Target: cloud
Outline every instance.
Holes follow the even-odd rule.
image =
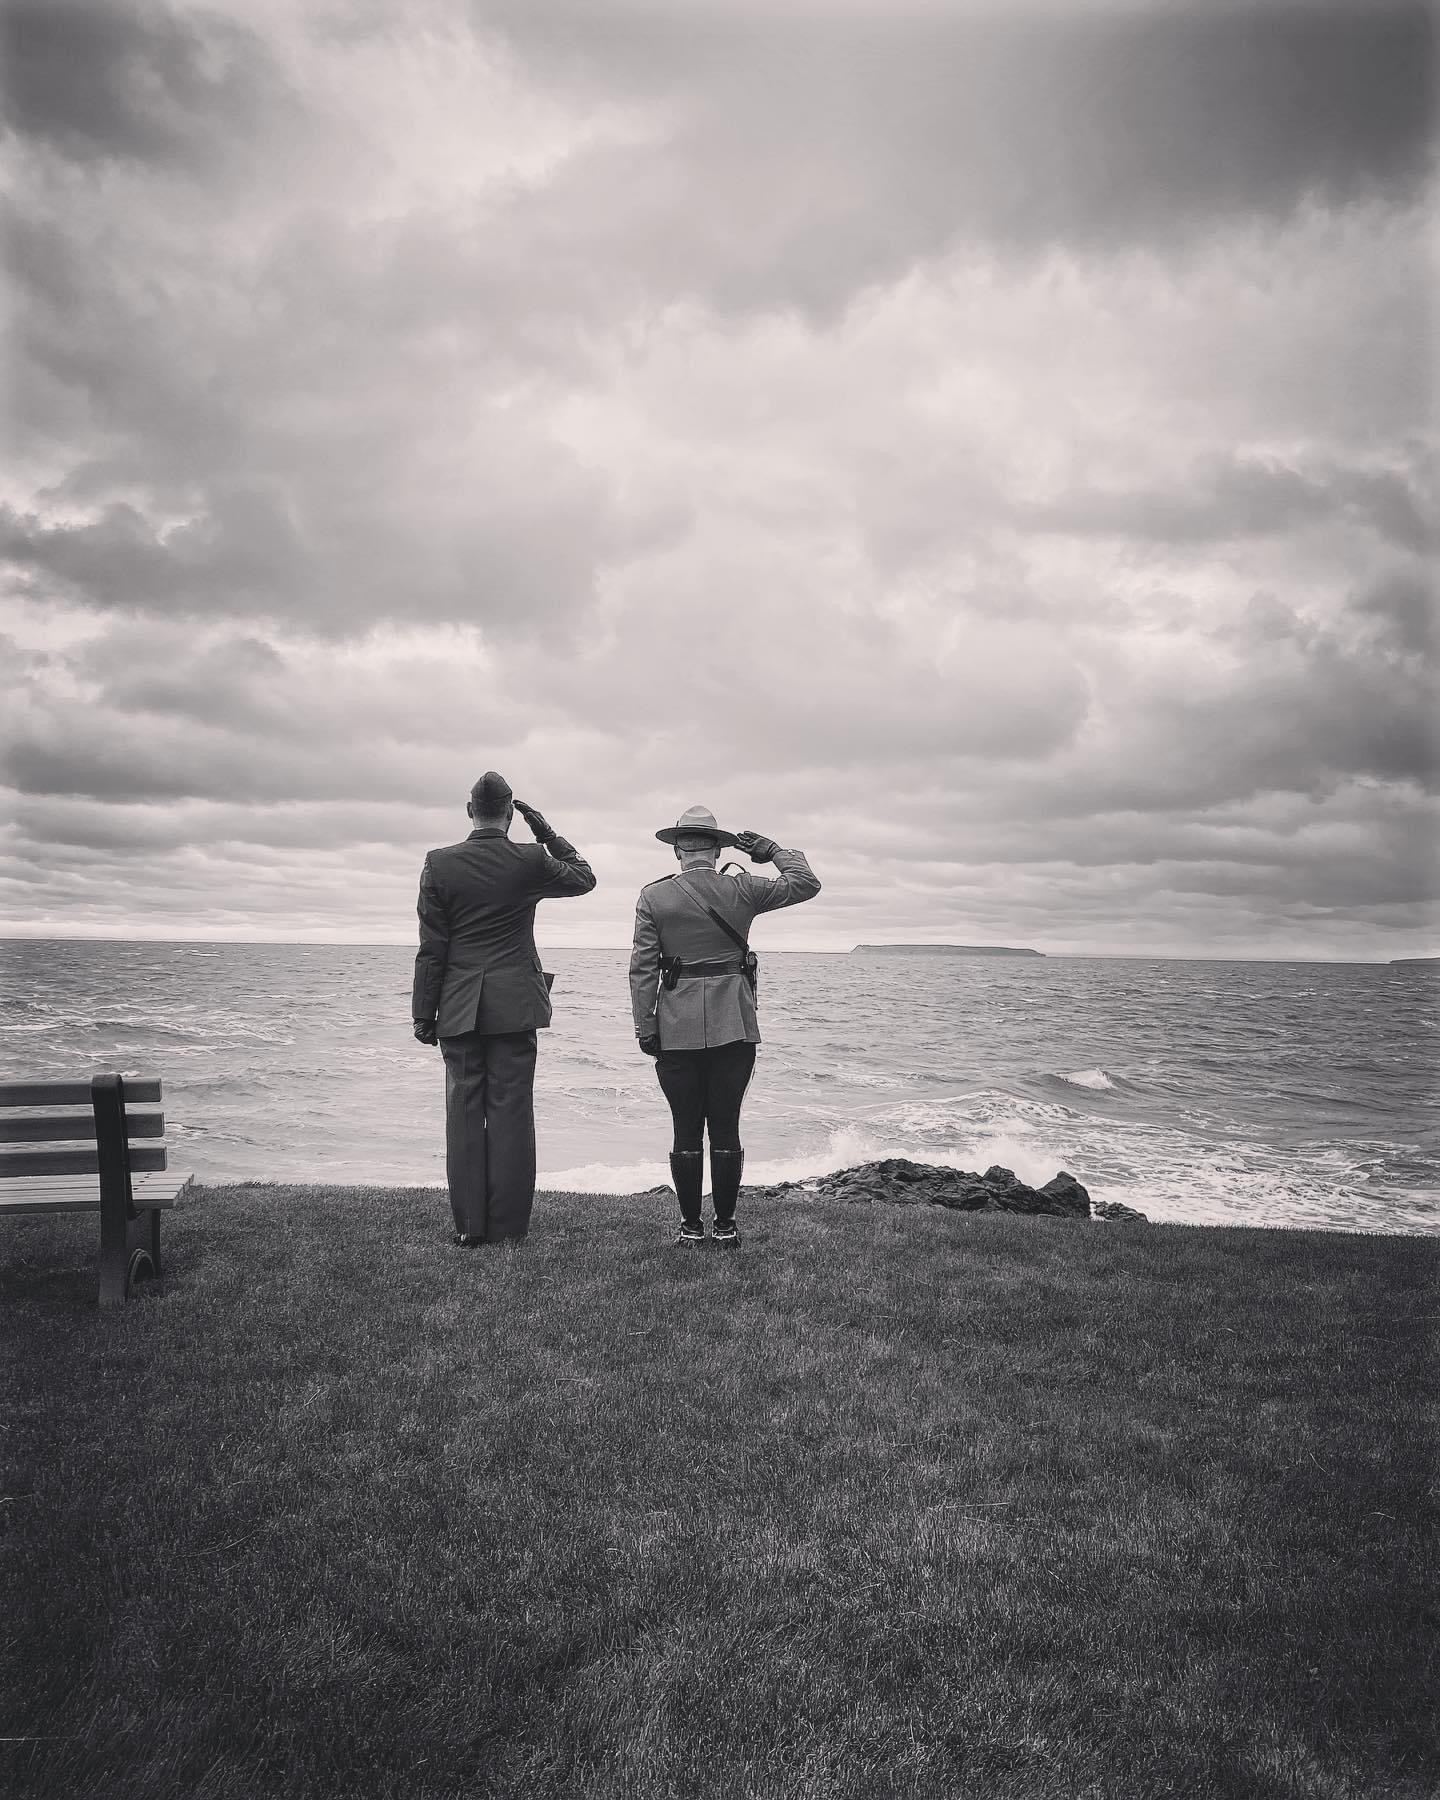
[[[180,14],[161,4],[117,5],[110,0],[10,0],[0,18],[5,70],[5,118],[10,130],[84,164],[117,158],[181,169],[221,154],[227,139],[247,137],[264,128],[268,109],[283,97],[283,83],[262,42],[238,22],[210,13]]]
[[[107,802],[202,799],[262,805],[361,798],[427,805],[448,789],[462,793],[456,751],[436,727],[437,712],[449,720],[462,757],[501,753],[522,743],[534,723],[520,696],[485,692],[493,667],[471,634],[440,633],[431,639],[387,636],[341,647],[317,638],[282,646],[222,627],[198,637],[188,625],[169,622],[108,625],[58,653],[48,652],[15,704],[0,774],[21,794],[86,797]]]
[[[531,254],[574,269],[621,253],[649,287],[697,294],[724,311],[788,305],[829,317],[858,291],[968,242],[1107,249],[1182,243],[1223,219],[1285,220],[1306,204],[1336,207],[1377,195],[1414,199],[1425,174],[1433,97],[1433,20],[1422,5],[1151,8],[787,8],[481,4],[474,16],[516,48],[534,79],[627,94],[660,110],[669,126],[662,156],[646,145],[570,163],[549,190],[531,227]]]
[[[1354,611],[1360,621],[1372,624],[1383,645],[1404,656],[1420,658],[1432,655],[1440,632],[1440,607],[1430,569],[1424,564],[1397,568],[1379,577],[1371,588],[1356,599]]]
[[[103,508],[97,518],[70,524],[45,522],[35,515],[19,515],[9,508],[0,509],[0,554],[25,575],[21,591],[62,593],[97,605],[143,611],[285,612],[303,575],[301,546],[273,498],[253,490],[214,494],[207,516],[162,531],[130,503],[117,502]]]
[[[469,782],[495,765],[594,857],[597,895],[546,927],[573,942],[624,940],[635,886],[668,866],[652,832],[693,800],[812,851],[827,883],[817,907],[770,923],[776,944],[929,934],[1081,947],[1305,949],[1331,954],[1419,946],[1434,819],[1433,438],[1424,373],[1430,23],[1418,9],[791,4],[538,7],[255,3],[245,8],[12,8],[25,93],[12,92],[10,463],[0,494],[5,903],[24,927],[406,936],[423,849],[461,834]]]
[[[1182,486],[1131,492],[1075,489],[1051,503],[1034,505],[1021,513],[1021,521],[1034,529],[1115,534],[1170,543],[1204,542],[1286,532],[1328,519],[1353,519],[1397,547],[1419,552],[1438,541],[1433,509],[1418,481],[1405,469],[1324,466],[1307,469],[1276,459],[1249,459],[1231,454],[1205,458]]]

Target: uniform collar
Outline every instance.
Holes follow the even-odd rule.
[[[471,841],[481,838],[502,837],[508,837],[507,832],[502,828],[491,827],[489,828],[475,828],[468,834]]]

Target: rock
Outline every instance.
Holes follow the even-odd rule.
[[[1093,1215],[1099,1219],[1116,1222],[1149,1223],[1147,1215],[1122,1203],[1110,1201],[1092,1202]]]
[[[1041,1194],[1049,1197],[1054,1204],[1052,1210],[1066,1216],[1090,1217],[1092,1213],[1092,1205],[1087,1191],[1075,1178],[1065,1171],[1061,1171],[1039,1190]]]
[[[1074,1177],[1063,1171],[1038,1190],[1023,1183],[1012,1171],[995,1164],[982,1175],[941,1166],[919,1164],[903,1158],[889,1158],[802,1182],[786,1182],[769,1189],[753,1189],[748,1192],[859,1204],[938,1205],[952,1210],[1019,1213],[1063,1217],[1090,1217],[1089,1193]]]

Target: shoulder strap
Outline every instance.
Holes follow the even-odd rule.
[[[748,951],[748,940],[728,921],[719,912],[704,901],[681,881],[677,880],[677,891],[684,892],[694,905],[702,909],[742,951]]]

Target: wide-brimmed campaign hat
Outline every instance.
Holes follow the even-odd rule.
[[[662,842],[672,845],[683,835],[706,836],[722,847],[734,847],[738,842],[736,834],[720,829],[712,812],[704,806],[694,805],[685,810],[674,826],[658,830],[655,835]]]

